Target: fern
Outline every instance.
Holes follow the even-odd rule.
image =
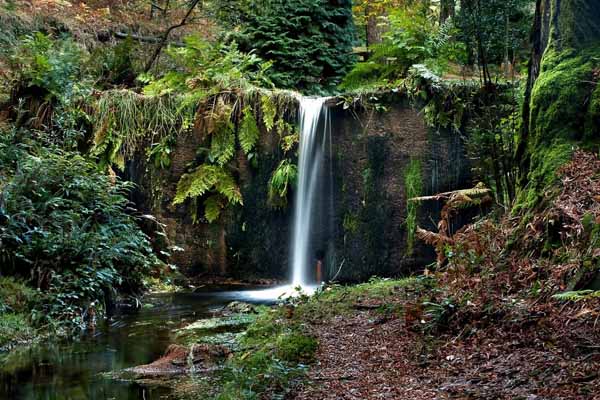
[[[232,175],[222,169],[215,183],[215,190],[222,195],[232,204],[236,204],[243,205],[243,201],[241,193],[239,188],[235,180]]]
[[[286,159],[282,161],[274,172],[269,182],[269,203],[275,208],[284,208],[287,204],[287,198],[289,186],[295,184],[297,177],[297,166]]]
[[[214,162],[220,166],[224,165],[232,159],[235,152],[235,135],[233,123],[229,119],[218,121],[217,125],[211,139],[211,148],[209,154],[209,158],[211,162]]]
[[[247,106],[243,112],[243,118],[240,125],[239,129],[238,134],[240,145],[245,154],[249,154],[254,148],[259,138],[260,132],[256,120],[254,116],[251,108]]]
[[[273,101],[270,96],[264,95],[261,98],[261,106],[262,116],[263,122],[266,128],[269,133],[273,128],[275,123],[275,119],[277,112],[277,106]]]
[[[570,301],[577,302],[583,300],[589,300],[595,298],[600,298],[600,291],[586,290],[582,290],[578,291],[569,291],[553,295],[552,297],[557,300],[564,301]]]
[[[190,173],[184,174],[178,183],[177,188],[177,192],[173,203],[178,204],[182,203],[188,198],[193,198],[201,196],[209,192],[213,189],[222,194],[231,202],[238,204],[242,204],[242,199],[240,191],[236,184],[234,179],[229,172],[225,171],[222,167],[213,165],[201,165]]]
[[[217,195],[212,195],[204,201],[205,217],[209,223],[215,222],[219,217],[223,208],[223,200],[221,196]]]
[[[193,171],[182,176],[177,185],[177,189],[173,204],[181,204],[188,198],[192,198],[202,196],[213,188],[218,179],[221,168],[217,166],[207,165],[201,165]]]

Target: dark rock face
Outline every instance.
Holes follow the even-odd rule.
[[[325,164],[331,171],[318,198],[321,205],[317,220],[321,222],[314,235],[315,265],[318,257],[323,260],[325,280],[337,276],[337,280],[364,280],[373,275],[383,276],[410,272],[423,267],[434,260],[433,250],[417,242],[411,255],[407,253],[405,170],[412,160],[420,160],[423,195],[432,194],[471,186],[469,168],[459,134],[446,131],[437,131],[426,127],[423,117],[403,99],[394,98],[388,102],[386,112],[355,112],[334,104],[329,106],[332,130],[331,148]],[[220,275],[241,278],[286,278],[289,274],[289,257],[293,204],[282,210],[275,210],[268,205],[268,184],[271,174],[283,157],[278,147],[276,134],[263,133],[258,153],[258,162],[252,165],[241,152],[237,158],[237,174],[244,200],[244,206],[227,211],[217,224],[192,224],[189,204],[175,207],[171,204],[179,178],[185,171],[186,166],[196,158],[196,150],[203,141],[202,128],[196,127],[193,133],[179,139],[173,154],[172,164],[170,169],[158,171],[142,162],[143,157],[130,163],[129,178],[138,183],[139,189],[135,200],[142,209],[153,214],[165,225],[170,244],[184,248],[185,252],[175,253],[172,261],[188,275]],[[418,226],[431,229],[439,216],[439,206],[425,203],[418,208]]]
[[[335,238],[336,264],[327,266],[330,278],[339,271],[338,280],[362,280],[374,275],[382,276],[407,272],[421,268],[433,261],[433,251],[426,246],[416,243],[412,254],[408,254],[406,220],[407,214],[405,172],[412,160],[420,160],[423,195],[463,188],[470,186],[469,166],[465,158],[463,146],[458,134],[428,129],[422,116],[409,105],[395,104],[383,113],[353,117],[349,112],[337,107],[331,110],[333,131],[335,194],[335,222],[337,234]],[[436,205],[422,204],[418,212],[418,225],[430,229],[438,219],[440,209]]]

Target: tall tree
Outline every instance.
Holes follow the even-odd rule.
[[[532,35],[533,47],[529,65],[529,74],[523,111],[523,121],[520,141],[517,151],[517,158],[522,160],[520,185],[522,189],[519,204],[530,206],[535,204],[546,187],[554,181],[556,169],[569,160],[574,147],[600,142],[600,60],[600,9],[598,0],[537,0],[535,21]]]
[[[326,91],[334,88],[352,65],[354,57],[352,52],[355,36],[354,26],[352,20],[351,0],[265,0],[262,7],[255,7],[241,33],[234,36],[244,51],[254,50],[262,59],[273,61],[272,80],[278,87],[293,88],[310,92]]]

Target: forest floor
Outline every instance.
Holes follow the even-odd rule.
[[[425,321],[413,320],[409,315],[395,316],[384,312],[379,300],[371,301],[367,300],[358,308],[366,308],[366,303],[377,309],[356,309],[349,315],[335,317],[311,322],[311,331],[319,342],[315,361],[306,379],[288,398],[303,399],[442,399],[450,398],[471,399],[599,399],[600,395],[597,390],[600,385],[600,351],[591,349],[586,355],[567,352],[560,344],[560,331],[549,337],[543,329],[535,329],[539,319],[531,316],[512,323],[513,330],[493,327],[479,331],[467,337],[462,337],[463,333],[435,335],[424,333]]]
[[[600,237],[600,158],[591,152],[576,151],[571,162],[558,171],[560,180],[535,210],[530,210],[528,215],[506,215],[498,221],[488,217],[466,227],[451,238],[452,251],[445,254],[446,261],[434,275],[398,281],[376,281],[353,288],[333,287],[312,305],[310,317],[301,316],[307,332],[316,338],[319,345],[306,381],[295,389],[290,398],[303,399],[600,399]],[[334,313],[313,312],[333,307]]]

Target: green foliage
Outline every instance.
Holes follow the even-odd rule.
[[[581,290],[579,291],[570,291],[557,294],[553,295],[552,297],[557,300],[562,301],[569,301],[576,302],[584,300],[590,300],[596,298],[600,298],[600,291],[588,290]]]
[[[255,51],[261,58],[274,62],[269,75],[278,88],[294,88],[302,91],[316,93],[333,90],[353,62],[352,47],[354,40],[354,27],[352,21],[351,1],[347,0],[340,0],[333,2],[325,0],[268,0],[259,4],[255,3],[239,33],[233,35],[233,39],[240,43],[240,47],[246,51]]]
[[[10,277],[0,277],[0,314],[5,312],[22,313],[29,311],[30,308],[34,306],[37,300],[38,292],[27,286],[22,282]]]
[[[103,308],[99,306],[118,293],[133,293],[141,288],[142,278],[161,263],[153,253],[149,239],[139,228],[134,218],[126,210],[131,208],[126,196],[131,185],[120,182],[111,182],[110,178],[98,172],[96,165],[77,154],[52,148],[38,148],[33,152],[20,151],[14,174],[0,190],[7,219],[0,226],[0,257],[4,260],[3,273],[28,277],[43,293],[43,300],[34,313],[34,320],[40,323],[52,319],[58,319],[75,324],[83,323],[83,316],[88,307]]]
[[[273,129],[275,120],[277,113],[277,106],[269,96],[261,96],[260,100],[261,102],[261,107],[263,122],[267,130],[270,131]]]
[[[13,69],[19,72],[19,81],[28,87],[36,87],[45,91],[45,99],[66,102],[72,95],[79,85],[80,61],[83,53],[71,39],[54,40],[49,36],[38,32],[25,37],[16,48],[11,59]]]
[[[518,87],[514,87],[507,90],[493,92],[493,96],[476,99],[480,102],[470,112],[471,117],[466,124],[466,145],[468,153],[473,162],[473,170],[477,179],[494,189],[496,199],[507,207],[511,206],[515,196],[516,184],[516,177],[518,173],[518,163],[515,157],[519,130],[521,126],[521,114],[522,98],[519,97],[520,91]]]
[[[455,39],[457,32],[453,25],[451,20],[440,26],[432,16],[425,13],[418,7],[405,7],[393,11],[389,17],[390,23],[389,30],[384,34],[382,42],[373,46],[371,55],[367,61],[357,63],[352,70],[344,79],[339,88],[346,90],[354,90],[387,86],[406,76],[411,66],[415,64],[425,64],[439,73],[443,72],[448,63],[462,60],[464,48]]]
[[[185,38],[185,46],[178,48],[169,48],[168,53],[179,68],[179,70],[170,71],[157,80],[149,76],[141,77],[147,84],[144,89],[145,94],[151,96],[160,96],[171,93],[177,93],[184,97],[183,103],[189,105],[196,105],[201,101],[226,91],[240,90],[245,91],[251,91],[258,87],[272,87],[272,83],[268,79],[266,74],[272,64],[264,61],[255,54],[245,53],[239,50],[237,44],[233,42],[226,44],[221,43],[211,44],[196,35]]]
[[[190,108],[183,106],[180,99],[175,96],[166,95],[154,97],[144,96],[129,90],[112,90],[103,92],[95,105],[93,120],[95,128],[93,146],[91,150],[92,156],[97,157],[101,165],[115,165],[123,169],[126,158],[131,156],[145,144],[150,143],[149,158],[162,165],[166,165],[168,157],[167,149],[174,136],[187,130],[190,126],[193,114]]]
[[[407,199],[415,198],[421,195],[423,188],[421,168],[422,168],[420,160],[416,159],[412,159],[409,164],[404,174],[405,191]],[[414,249],[416,229],[417,227],[417,220],[418,202],[407,201],[407,214],[405,224],[406,224],[407,238],[407,253],[411,255]]]
[[[288,159],[284,159],[273,173],[272,177],[269,181],[269,201],[272,207],[277,208],[283,208],[287,205],[288,195],[288,190],[290,186],[295,185],[298,173],[296,164],[291,163]]]
[[[225,117],[226,118],[219,118],[216,123],[215,129],[211,134],[211,148],[208,157],[211,162],[221,166],[225,165],[232,159],[235,152],[235,127],[229,118]]]
[[[162,169],[167,168],[171,165],[171,147],[174,143],[174,139],[170,136],[166,136],[157,143],[153,143],[149,149],[147,149],[147,155],[148,159],[152,162],[157,169],[162,168]]]
[[[250,107],[246,106],[243,111],[243,117],[240,125],[238,134],[240,142],[240,145],[245,154],[249,154],[253,150],[257,143],[259,138],[260,134],[256,119]]]
[[[477,53],[479,63],[499,64],[505,61],[505,57],[509,57],[507,61],[518,61],[526,58],[527,41],[532,22],[532,2],[528,0],[488,0],[486,1],[464,1],[456,17],[456,23],[460,33],[460,40],[464,43],[472,58]],[[470,62],[475,62],[473,58]]]
[[[205,217],[209,223],[213,223],[218,219],[221,214],[223,207],[224,209],[224,204],[223,197],[219,195],[211,195],[204,201],[205,213]]]
[[[349,233],[354,234],[358,231],[360,222],[357,215],[350,213],[346,213],[344,216],[343,223],[343,227],[345,232]]]
[[[217,165],[211,165],[205,164],[198,167],[186,174],[184,174],[178,183],[176,195],[173,204],[180,204],[189,198],[198,198],[212,192],[212,195],[205,200],[205,217],[210,222],[216,221],[226,204],[243,204],[242,196],[235,180],[229,172]]]
[[[181,204],[188,198],[199,197],[213,190],[223,195],[230,201],[237,204],[242,203],[241,195],[234,179],[229,172],[218,166],[210,165],[201,165],[191,172],[184,175],[179,182],[177,186],[177,193],[174,200],[174,204]]]
[[[0,349],[12,343],[25,341],[33,339],[34,331],[26,315],[25,314],[3,313],[0,312]]]
[[[134,68],[135,64],[134,43],[130,37],[112,46],[102,46],[95,49],[90,56],[89,67],[90,71],[97,81],[96,85],[105,89],[121,85],[132,86],[135,80],[137,74]]]

